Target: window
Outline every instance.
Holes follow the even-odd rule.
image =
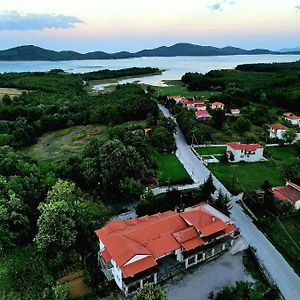
[[[193,257],[188,258],[188,265],[195,263],[196,260],[194,255]]]

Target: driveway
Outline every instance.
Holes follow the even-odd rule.
[[[213,176],[215,187],[231,198],[232,209],[231,210],[231,217],[239,228],[244,239],[247,244],[253,246],[257,251],[257,256],[263,264],[270,276],[279,288],[283,296],[287,300],[293,300],[300,299],[300,278],[262,232],[254,225],[251,218],[244,213],[242,209],[236,202],[241,196],[233,197],[221,182]],[[176,144],[178,148],[178,157],[181,162],[194,181],[201,183],[207,178],[210,172],[203,163],[203,162],[196,157],[187,144],[179,128],[178,127],[175,135],[174,135]],[[168,117],[171,116],[168,110],[164,107],[160,105],[159,107],[163,114]]]
[[[197,266],[186,273],[188,274],[180,274],[172,279],[164,286],[164,290],[167,294],[168,300],[208,300],[208,292],[221,290],[224,286],[233,285],[237,281],[243,280],[246,281],[253,281],[253,278],[244,269],[242,261],[242,253],[238,253],[234,255],[230,254],[230,252],[226,252],[226,253],[214,260],[202,265]]]

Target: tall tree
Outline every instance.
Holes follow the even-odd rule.
[[[144,288],[143,289],[139,289],[133,298],[133,300],[167,300],[167,298],[161,287],[156,285],[150,284],[145,284]]]
[[[211,173],[210,172],[209,176],[204,183],[200,188],[202,195],[203,199],[207,201],[209,201],[211,200],[211,196],[215,191],[216,189],[213,182],[213,178]]]

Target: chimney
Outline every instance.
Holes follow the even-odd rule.
[[[215,216],[213,216],[211,217],[212,221],[213,222],[217,221],[216,220]]]

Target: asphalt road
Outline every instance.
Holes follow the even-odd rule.
[[[264,235],[253,223],[251,218],[244,213],[240,206],[236,203],[237,197],[232,197],[229,191],[225,188],[221,182],[214,177],[214,181],[216,188],[232,198],[232,202],[231,217],[239,228],[244,239],[247,244],[255,248],[257,256],[262,262],[273,280],[279,288],[283,296],[287,300],[296,300],[300,299],[300,278],[289,265],[283,257]],[[202,161],[197,158],[188,145],[180,129],[177,126],[177,130],[174,135],[175,141],[178,148],[176,154],[179,159],[195,183],[199,183],[200,184],[206,180],[210,173]],[[166,117],[172,117],[167,109],[159,104],[159,108]]]

